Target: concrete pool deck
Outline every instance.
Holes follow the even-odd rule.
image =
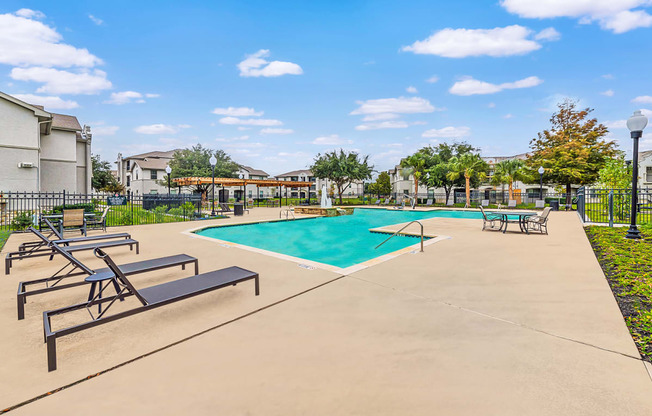
[[[52,273],[63,264],[62,259],[17,261],[11,275],[0,277],[0,322],[1,326],[0,407],[6,408],[116,366],[120,367],[13,410],[10,414],[194,414],[309,415],[360,414],[391,415],[652,415],[652,384],[575,213],[552,212],[549,236],[481,231],[481,220],[435,218],[423,221],[427,233],[452,237],[427,247],[424,253],[406,254],[346,276],[320,269],[306,269],[286,260],[206,241],[182,233],[198,226],[278,218],[278,208],[254,208],[248,216],[221,220],[116,228],[109,232],[127,231],[142,243],[140,256],[120,247],[110,251],[117,262],[124,263],[183,252],[200,258],[200,271],[236,265],[261,273],[261,296],[253,296],[253,285],[248,282],[59,339],[57,372],[47,373],[40,312],[84,300],[88,289],[83,287],[28,299],[25,321],[15,320],[15,295],[18,282]],[[138,288],[192,274],[188,271],[169,270],[133,278]],[[11,251],[30,236],[13,234],[2,253]],[[77,257],[95,267],[103,264],[87,252]],[[144,358],[118,366],[148,353]],[[186,341],[152,352],[190,337]]]

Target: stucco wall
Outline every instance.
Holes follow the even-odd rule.
[[[56,130],[53,129],[50,135],[42,135],[41,140],[41,159],[76,161],[76,136],[75,132]]]
[[[77,192],[77,170],[75,161],[67,162],[41,160],[41,168],[43,173],[41,179],[41,190],[49,192],[59,192],[63,190],[70,192]]]
[[[33,150],[10,148],[0,148],[0,191],[19,191],[32,192],[37,191],[38,168],[17,168],[18,162],[32,162],[34,166],[38,166],[38,150]]]
[[[39,128],[38,120],[33,112],[6,100],[0,98],[0,145],[38,148]]]

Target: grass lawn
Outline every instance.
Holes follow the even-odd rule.
[[[11,231],[5,230],[0,230],[0,249],[1,251],[3,247],[7,240],[11,234]]]
[[[643,358],[652,363],[652,225],[640,227],[645,240],[639,241],[626,240],[624,237],[627,231],[627,227],[620,227],[614,228],[595,226],[586,227],[586,232],[609,283],[633,338]]]

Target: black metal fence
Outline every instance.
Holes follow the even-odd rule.
[[[99,217],[108,203],[108,199],[114,194],[99,193],[87,194],[64,192],[0,192],[0,230],[21,230],[30,225],[38,225],[41,215],[60,214],[64,209],[84,209],[87,213],[94,212]],[[206,214],[202,209],[201,196],[192,194],[157,195],[125,195],[124,205],[116,205],[111,207],[106,216],[106,226],[152,224],[193,220],[203,218]]]
[[[610,225],[619,224],[629,224],[631,215],[632,194],[630,189],[612,189],[590,188],[583,187],[578,190],[578,213],[584,222],[601,223],[605,223]],[[652,190],[646,188],[638,190],[637,205],[637,224],[652,223]]]

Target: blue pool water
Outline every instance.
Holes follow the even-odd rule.
[[[402,236],[394,237],[378,249],[373,249],[390,235],[389,234],[369,232],[369,229],[416,220],[436,217],[478,219],[482,218],[480,212],[457,211],[433,211],[427,212],[374,209],[360,209],[356,208],[353,215],[273,222],[206,228],[195,233],[199,235],[258,248],[344,268],[396,251],[419,242],[419,238]],[[414,225],[410,230],[418,230],[418,225]]]

